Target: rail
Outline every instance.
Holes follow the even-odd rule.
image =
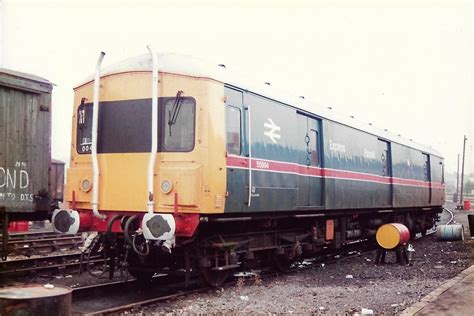
[[[446,225],[450,225],[453,222],[454,218],[454,213],[452,211],[445,207],[443,207],[443,210],[449,213],[451,218],[450,218],[446,224]]]

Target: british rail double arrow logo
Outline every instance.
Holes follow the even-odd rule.
[[[277,143],[276,139],[280,139],[281,137],[279,133],[281,129],[280,127],[275,124],[271,118],[267,118],[267,119],[269,123],[265,122],[264,123],[264,127],[268,129],[268,130],[264,132],[264,135],[269,137],[273,143]]]

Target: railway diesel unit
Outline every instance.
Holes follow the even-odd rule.
[[[54,211],[53,226],[57,232],[98,231],[105,245],[95,249],[108,250],[107,257],[119,258],[132,275],[147,279],[160,270],[198,272],[209,284],[219,285],[231,271],[242,265],[271,262],[284,269],[294,260],[330,248],[336,249],[355,240],[372,238],[381,224],[394,221],[406,224],[412,234],[423,233],[433,226],[444,202],[443,158],[437,151],[348,118],[336,116],[331,110],[314,107],[301,98],[288,97],[267,84],[255,84],[232,73],[222,65],[209,65],[193,58],[170,54],[157,55],[151,53],[114,64],[100,73],[101,55],[95,75],[75,88],[71,156],[65,195],[68,208]]]

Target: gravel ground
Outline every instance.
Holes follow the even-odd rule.
[[[414,241],[415,255],[412,266],[397,265],[393,254],[388,254],[385,265],[374,265],[375,251],[355,258],[342,259],[334,263],[264,280],[254,279],[239,282],[234,286],[192,295],[145,307],[141,310],[133,310],[132,314],[165,314],[169,313],[180,314],[329,314],[354,314],[368,308],[378,314],[395,314],[416,302],[440,285],[474,263],[474,243],[467,237],[465,241],[453,242],[437,242],[433,235]],[[467,217],[464,211],[456,212],[455,221],[464,224],[468,236]],[[447,215],[443,213],[442,222],[446,219]]]

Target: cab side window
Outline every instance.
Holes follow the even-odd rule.
[[[239,108],[232,106],[226,106],[226,146],[228,154],[240,155],[241,149],[241,112]]]
[[[91,153],[92,137],[92,119],[93,109],[92,104],[86,104],[82,103],[78,108],[77,113],[77,118],[76,147],[78,154],[87,154]]]

